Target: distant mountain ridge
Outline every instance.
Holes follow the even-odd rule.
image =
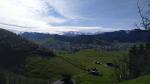
[[[77,51],[82,49],[99,48],[97,49],[108,50],[114,50],[127,49],[132,45],[136,43],[146,42],[148,39],[150,35],[150,31],[149,30],[145,30],[135,29],[137,30],[133,30],[127,31],[129,30],[123,30],[111,32],[107,32],[95,34],[90,35],[80,34],[78,35],[76,32],[74,36],[73,34],[72,36],[73,32],[71,32],[71,35],[67,34],[62,35],[52,34],[48,34],[32,32],[25,32],[21,34],[20,35],[25,38],[30,40],[36,43],[44,46],[53,50],[67,50],[72,52],[73,51]]]
[[[102,40],[100,41],[111,42],[115,41],[122,42],[143,42],[147,40],[149,38],[150,34],[150,30],[144,30],[137,29],[133,30],[123,30],[111,32],[98,33],[91,35],[80,34],[71,32],[69,32],[63,35],[56,35],[55,33],[55,35],[40,33],[35,33],[37,32],[33,33],[27,32],[21,34],[21,36],[22,36],[28,39],[42,39],[53,38],[53,39],[67,42],[76,43],[95,43],[92,41],[96,41],[100,40],[98,41]]]
[[[100,34],[97,35],[101,37],[101,39],[111,42],[113,41],[124,42],[143,42],[147,41],[150,36],[150,30],[143,30],[137,29],[128,31],[123,30],[112,32],[108,32]]]

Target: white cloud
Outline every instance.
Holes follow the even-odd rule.
[[[84,17],[81,17],[78,13],[79,11],[78,10],[80,9],[79,5],[80,7],[79,3],[80,5],[79,1],[78,4],[76,1],[78,0],[48,0],[49,5],[50,5],[58,12],[63,16],[69,19],[80,19]]]
[[[114,30],[110,28],[96,27],[90,27],[82,26],[84,27],[78,26],[53,26],[50,24],[54,23],[61,24],[71,20],[68,19],[72,19],[74,20],[83,18],[77,14],[78,12],[78,5],[73,3],[76,0],[0,0],[0,27],[6,29],[17,32],[25,32],[23,31],[30,32],[40,32],[53,33],[57,33],[71,31],[99,31],[99,30],[103,31]],[[65,18],[60,17],[56,17],[56,16],[50,13],[54,11],[55,11],[61,14]]]
[[[66,22],[68,20],[66,19],[57,17],[49,14],[49,13],[54,11],[54,10],[61,14],[65,17],[69,19],[77,18],[77,16],[73,16],[72,12],[70,12],[70,8],[68,11],[67,5],[70,3],[66,3],[64,0],[60,1],[62,0],[0,0],[0,17],[1,21],[0,22],[0,27],[3,28],[11,30],[17,32],[15,31],[20,32],[26,31],[31,32],[29,31],[36,32],[44,32],[55,33],[69,31],[78,31],[82,29],[87,29],[91,27],[88,27],[64,26],[54,27],[49,24],[53,23],[57,23],[57,24]]]
[[[23,26],[29,27],[31,29],[30,27],[38,27],[42,28],[46,27],[47,28],[49,27],[51,23],[62,23],[66,21],[66,19],[62,18],[55,17],[51,15],[48,15],[48,14],[52,9],[52,8],[47,6],[46,0],[0,0],[0,17],[1,21],[0,22],[3,23],[18,25]]]

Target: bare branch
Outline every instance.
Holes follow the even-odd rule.
[[[146,13],[145,14],[144,10],[147,5],[145,3],[143,7],[140,7],[139,2],[140,4],[140,0],[138,0],[137,5],[138,11],[142,21],[142,26],[146,29],[150,29],[150,18],[145,15]],[[149,5],[149,4],[148,3],[148,5]]]

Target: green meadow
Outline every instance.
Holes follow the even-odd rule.
[[[123,51],[103,51],[96,49],[85,49],[87,50],[82,50],[78,52],[73,53],[69,53],[64,51],[61,51],[57,53],[57,57],[55,57],[48,59],[37,58],[31,58],[28,60],[26,68],[28,69],[27,71],[29,75],[27,76],[43,78],[42,77],[46,78],[51,81],[55,81],[59,79],[60,79],[62,74],[70,74],[76,80],[78,84],[97,84],[101,83],[106,84],[111,84],[116,82],[116,80],[113,73],[114,73],[114,71],[112,67],[110,67],[106,66],[106,63],[112,63],[115,58],[128,55],[127,54],[127,52]],[[95,76],[91,74],[89,74],[87,70],[93,68],[97,68],[100,74],[101,72],[102,76]],[[95,64],[96,61],[98,61],[102,63],[103,64]],[[37,73],[39,74],[41,75],[37,75]],[[50,74],[47,74],[48,73]],[[49,76],[51,77],[48,77]]]

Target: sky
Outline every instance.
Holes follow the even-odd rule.
[[[137,0],[0,0],[0,28],[2,28],[10,30],[14,32],[32,32],[53,33],[59,33],[71,31],[80,32],[103,32],[121,30],[125,30],[134,29],[135,27],[134,25],[140,22],[140,19],[138,14],[137,5]],[[143,2],[144,1],[145,2],[149,0],[140,0]]]

